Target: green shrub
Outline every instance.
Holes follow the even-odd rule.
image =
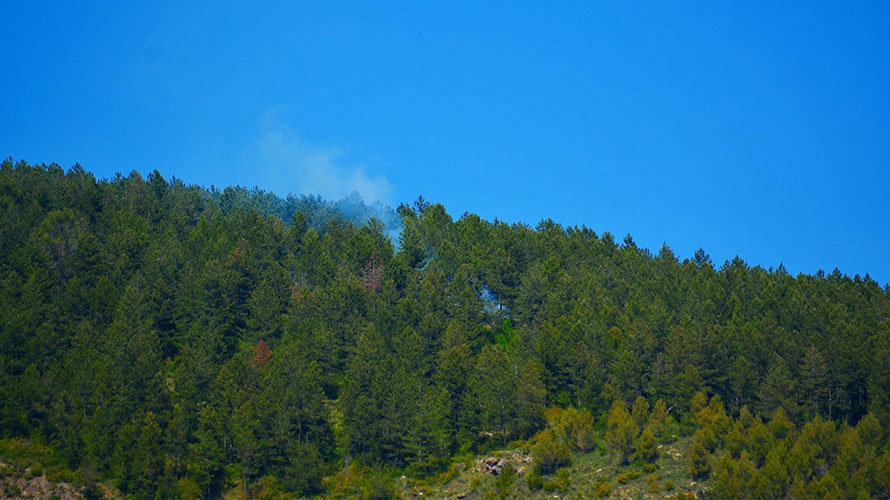
[[[354,462],[333,476],[328,477],[324,479],[324,484],[329,495],[336,498],[355,497],[379,499],[395,498],[396,494],[395,482],[381,469],[360,466]]]
[[[653,432],[649,428],[645,429],[637,440],[636,447],[636,454],[638,458],[647,462],[654,462],[658,457],[657,441]]]
[[[656,474],[648,475],[646,479],[648,485],[649,491],[655,493],[659,491],[658,483],[660,476]]]
[[[202,498],[202,492],[199,485],[189,477],[183,477],[177,481],[177,487],[181,500],[190,500]]]
[[[14,484],[10,483],[4,486],[5,494],[12,498],[20,496],[22,492],[18,486]]]
[[[595,497],[599,498],[608,497],[611,491],[611,486],[609,482],[601,479],[596,482],[594,490]]]
[[[699,433],[697,432],[689,449],[689,471],[693,478],[698,479],[706,479],[710,472],[709,453],[704,441]]]
[[[556,438],[551,430],[548,429],[538,434],[537,444],[533,447],[533,455],[536,469],[543,474],[548,474],[563,466],[568,465],[571,459],[570,451],[567,445]]]
[[[512,465],[508,464],[503,467],[500,473],[495,480],[495,487],[498,493],[503,497],[508,495],[517,475],[515,469]]]
[[[527,444],[525,440],[515,440],[511,441],[506,445],[506,449],[523,449],[526,445]]]
[[[439,484],[442,485],[446,484],[452,480],[457,477],[462,469],[466,468],[465,464],[461,463],[452,463],[447,470],[439,474],[435,481]]]
[[[635,447],[637,435],[639,431],[632,418],[631,413],[627,411],[626,403],[620,399],[616,399],[609,411],[606,426],[606,439],[612,449],[618,453],[620,463],[624,464],[628,463],[630,456],[633,452]]]
[[[587,410],[579,410],[572,407],[564,408],[555,407],[545,410],[544,416],[548,423],[548,428],[553,434],[556,439],[566,444],[570,449],[585,452],[593,450],[596,446],[593,416]]]
[[[569,469],[563,468],[558,470],[553,480],[545,481],[543,485],[544,490],[550,492],[557,491],[564,492],[568,490],[571,483],[571,475]]]
[[[527,477],[527,483],[529,490],[534,491],[540,490],[543,486],[544,482],[543,478],[538,471],[534,471]]]

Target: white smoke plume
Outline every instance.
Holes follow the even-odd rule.
[[[280,122],[274,112],[270,112],[263,121],[262,130],[251,163],[260,165],[257,170],[246,174],[266,180],[269,189],[282,195],[289,193],[319,195],[329,200],[338,200],[357,192],[366,203],[390,203],[394,190],[385,176],[367,174],[365,165],[345,160],[343,152],[336,148],[316,146],[303,140],[296,131]]]

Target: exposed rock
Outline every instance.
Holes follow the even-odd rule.
[[[0,498],[30,498],[41,499],[58,498],[64,500],[83,499],[84,495],[71,484],[63,482],[53,482],[48,480],[44,474],[40,476],[30,477],[6,478],[2,480],[2,486],[0,486]]]
[[[486,457],[488,458],[483,458],[477,461],[476,468],[479,472],[489,473],[496,476],[499,475],[503,468],[507,464],[507,460],[503,458],[493,457]]]

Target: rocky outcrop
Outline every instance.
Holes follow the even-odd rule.
[[[493,457],[487,457],[478,460],[476,464],[476,470],[482,472],[491,474],[495,476],[499,475],[503,469],[503,467],[507,465],[507,460],[503,458]]]
[[[0,480],[0,499],[25,498],[44,499],[57,498],[63,500],[83,499],[84,495],[71,484],[64,482],[49,481],[45,475],[30,477],[7,477]]]

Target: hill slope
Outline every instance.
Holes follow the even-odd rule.
[[[71,170],[6,161],[0,171],[0,435],[50,446],[74,475],[110,481],[123,493],[137,497],[214,496],[229,491],[314,495],[398,493],[400,476],[426,483],[469,455],[483,457],[492,449],[539,448],[545,484],[565,466],[563,445],[578,456],[571,468],[593,459],[575,449],[546,417],[557,409],[576,409],[579,422],[593,421],[595,440],[611,443],[608,461],[637,460],[647,420],[636,406],[662,407],[678,423],[677,443],[710,427],[692,443],[716,472],[735,424],[725,422],[743,418],[745,442],[725,467],[744,475],[771,463],[754,452],[765,442],[782,442],[790,433],[748,436],[753,420],[773,421],[779,410],[798,432],[813,426],[837,444],[788,474],[780,488],[817,484],[879,496],[890,419],[890,291],[869,279],[831,274],[790,276],[785,270],[750,267],[740,257],[716,267],[703,250],[681,261],[666,245],[656,253],[637,247],[630,235],[619,245],[611,234],[544,221],[535,228],[485,221],[470,213],[454,221],[440,204],[401,205],[398,249],[387,233],[395,222],[359,224],[328,215],[346,207],[309,198],[281,198],[240,189],[206,190],[153,174],[146,179],[136,175],[99,182],[79,167]],[[609,421],[622,403],[634,422],[617,442]],[[718,424],[701,421],[701,408],[712,405]],[[869,430],[851,434],[847,426],[867,421]],[[374,211],[355,203],[359,222]],[[840,472],[862,480],[839,483]]]

